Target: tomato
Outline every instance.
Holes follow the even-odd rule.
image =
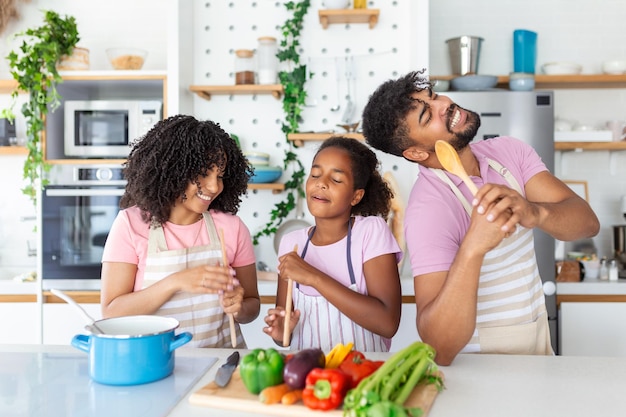
[[[350,387],[353,388],[357,386],[361,380],[368,376],[378,369],[385,361],[376,361],[368,360],[362,352],[352,350],[339,366],[338,369],[345,373],[348,377],[350,381]]]

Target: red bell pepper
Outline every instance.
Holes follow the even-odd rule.
[[[362,352],[352,350],[339,366],[338,369],[345,373],[348,377],[350,381],[350,388],[355,388],[361,380],[368,376],[378,369],[385,361],[376,361],[368,360]]]
[[[326,411],[335,409],[340,406],[349,387],[349,381],[346,375],[342,372],[336,369],[313,368],[307,375],[306,380],[306,386],[302,393],[302,401],[309,409]]]

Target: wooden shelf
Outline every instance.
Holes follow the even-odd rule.
[[[626,74],[615,75],[613,74],[588,74],[566,75],[547,75],[537,74],[535,77],[535,89],[559,89],[606,88],[626,88]],[[498,80],[497,87],[502,88],[508,88],[509,76],[498,76]],[[456,75],[447,75],[443,76],[431,76],[429,80],[450,80],[457,77]]]
[[[380,9],[327,9],[325,10],[319,10],[319,19],[323,29],[328,29],[329,24],[348,23],[368,23],[370,29],[373,29],[377,24],[380,12]]]
[[[0,79],[0,94],[11,94],[16,87],[18,82],[12,79]]]
[[[28,151],[26,147],[22,146],[0,146],[0,155],[27,155]]]
[[[296,133],[288,134],[288,140],[293,141],[296,146],[303,146],[304,142],[309,141],[323,141],[331,137],[336,136],[340,136],[352,138],[359,140],[364,140],[364,136],[360,133],[348,132],[343,133],[333,132],[329,132],[327,133]]]
[[[283,92],[283,88],[281,84],[264,85],[252,84],[247,85],[235,85],[221,86],[199,85],[193,85],[189,87],[190,91],[207,100],[210,100],[212,95],[235,95],[266,94],[270,94],[277,99],[281,98]]]
[[[555,149],[558,150],[626,150],[626,141],[621,141],[617,142],[555,142]]]
[[[281,183],[249,183],[248,185],[248,189],[251,190],[270,190],[274,193],[272,194],[277,194],[285,190],[285,185]]]

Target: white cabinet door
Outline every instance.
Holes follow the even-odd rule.
[[[267,314],[268,309],[274,308],[275,304],[261,304],[259,316],[251,323],[240,325],[244,338],[249,349],[262,348],[264,349],[272,347],[278,350],[284,350],[285,348],[279,346],[274,342],[270,336],[263,332],[263,329],[266,325],[264,321],[264,318]]]
[[[28,303],[12,302],[4,302],[0,304],[0,317],[3,317],[0,321],[0,344],[39,344],[39,308],[37,303],[33,302]]]
[[[560,306],[560,347],[561,355],[584,356],[626,356],[626,313],[626,303],[614,302],[562,302]]]
[[[417,331],[416,322],[416,307],[414,303],[407,303],[402,304],[401,321],[397,332],[393,338],[390,350],[392,352],[396,352],[404,348],[417,341],[421,340]]]
[[[73,337],[78,334],[90,334],[84,327],[87,324],[85,319],[76,308],[68,304],[62,303],[51,303],[43,305],[43,344],[70,345]],[[94,303],[89,304],[80,304],[94,320],[98,320],[102,318],[100,304]]]

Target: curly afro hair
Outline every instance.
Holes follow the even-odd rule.
[[[390,80],[380,85],[370,97],[363,111],[362,122],[363,133],[368,144],[374,148],[393,155],[402,156],[402,152],[414,144],[408,136],[408,128],[405,122],[405,117],[417,104],[411,96],[413,94],[433,87],[423,75],[425,70],[411,72],[396,80]]]
[[[176,115],[159,122],[145,135],[135,140],[128,158],[124,165],[124,175],[127,181],[125,192],[120,201],[120,208],[127,208],[135,205],[141,209],[144,221],[164,224],[169,218],[171,210],[178,198],[185,198],[184,192],[190,182],[196,183],[199,177],[205,175],[214,166],[224,169],[224,189],[210,205],[211,209],[236,214],[241,202],[241,196],[246,194],[248,181],[252,175],[252,168],[235,141],[217,124],[211,121],[200,121],[191,116],[183,115]]]
[[[380,164],[375,153],[367,146],[358,140],[341,136],[335,136],[324,141],[316,152],[315,156],[324,149],[332,147],[341,149],[345,151],[349,154],[354,182],[354,189],[364,189],[364,195],[360,202],[351,208],[351,215],[358,215],[367,216],[378,215],[386,219],[389,215],[393,193],[387,183],[382,177],[378,169]]]

